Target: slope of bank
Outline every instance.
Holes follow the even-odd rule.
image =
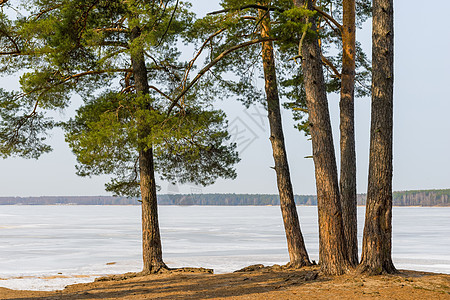
[[[163,194],[158,196],[158,203],[161,205],[279,205],[279,196],[272,194]],[[135,198],[131,199],[123,197],[101,196],[44,196],[40,197],[0,197],[0,205],[103,205],[140,205],[139,200]],[[399,191],[393,193],[393,206],[450,206],[450,189],[443,189],[441,190],[431,190]],[[317,198],[313,195],[296,195],[295,200],[297,205],[317,205]],[[358,194],[358,205],[365,205],[366,198],[366,194]]]
[[[0,287],[0,299],[6,299],[226,299],[352,299],[363,299],[367,298],[384,299],[450,299],[450,275],[410,271],[403,271],[397,275],[373,276],[369,277],[352,274],[336,277],[321,276],[316,266],[292,271],[258,270],[256,271],[215,275],[194,273],[162,274],[131,278],[120,280],[101,281],[85,284],[70,285],[61,291],[45,292],[10,290]]]

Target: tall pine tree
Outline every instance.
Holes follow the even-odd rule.
[[[373,275],[385,273],[391,274],[397,272],[392,260],[392,185],[393,163],[393,98],[394,76],[394,33],[393,10],[393,0],[373,0],[372,38],[372,59],[373,63],[371,120],[370,139],[369,172],[365,222],[363,237],[363,243],[361,263],[358,268],[360,272],[368,273]]]
[[[320,264],[322,270],[328,274],[342,274],[348,271],[350,266],[345,240],[336,163],[328,105],[322,63],[322,56],[317,37],[306,37],[306,30],[299,44],[299,54],[302,59],[302,71],[304,75],[304,83],[309,119],[309,130],[311,134],[315,169],[318,205],[319,222]],[[309,0],[294,0],[295,6],[299,9],[314,10],[313,2]],[[311,23],[311,29],[316,32],[316,21],[314,17],[304,17],[306,23]]]
[[[189,4],[179,1],[82,1],[38,1],[27,3],[25,9],[31,13],[11,21],[3,14],[1,20],[2,71],[7,72],[26,70],[21,79],[21,90],[17,92],[1,90],[0,150],[4,156],[17,155],[34,158],[51,149],[44,141],[47,130],[56,125],[62,125],[67,131],[66,138],[78,160],[78,174],[82,176],[105,174],[113,175],[112,181],[107,186],[107,190],[122,195],[142,197],[143,274],[156,272],[167,267],[163,261],[158,223],[156,187],[156,171],[164,179],[182,182],[190,181],[201,184],[212,184],[217,177],[232,178],[236,176],[232,166],[238,161],[234,144],[227,144],[226,119],[222,112],[214,110],[193,90],[184,95],[182,103],[177,105],[171,115],[167,116],[167,109],[172,103],[172,98],[184,88],[180,83],[188,64],[178,62],[179,52],[176,47],[194,17],[188,12]],[[66,108],[73,92],[80,93],[85,103],[77,112],[77,116],[66,124],[58,124],[48,117],[47,111]]]

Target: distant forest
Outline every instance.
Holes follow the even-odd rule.
[[[279,196],[270,194],[165,194],[158,196],[158,203],[161,205],[261,205],[279,205]],[[44,196],[40,197],[0,197],[0,205],[140,205],[139,199],[132,198],[105,196]],[[402,191],[393,193],[393,206],[450,206],[450,189],[442,190],[430,190]],[[297,205],[317,205],[317,201],[316,196],[310,195],[309,196],[295,195],[295,201]],[[358,194],[358,205],[365,205],[366,194]]]

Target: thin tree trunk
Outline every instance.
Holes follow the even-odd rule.
[[[342,28],[343,58],[341,85],[340,112],[340,145],[341,159],[340,182],[340,189],[342,213],[345,239],[350,263],[355,267],[358,263],[357,221],[357,201],[356,178],[356,159],[355,142],[354,119],[354,95],[355,73],[355,0],[343,0],[343,24]]]
[[[359,269],[360,272],[372,274],[395,273],[396,271],[391,258],[392,241],[392,192],[393,128],[393,77],[394,73],[393,66],[394,47],[393,20],[393,0],[373,0],[372,55],[372,95],[370,149],[369,172],[365,222],[363,238],[362,259]]]
[[[336,161],[333,142],[331,125],[321,59],[321,53],[317,38],[305,38],[300,49],[302,56],[302,68],[304,76],[304,81],[312,142],[318,204],[319,236],[319,250],[321,270],[326,274],[342,274],[348,271],[350,267],[346,247],[343,226]],[[306,2],[308,9],[313,10],[312,0],[294,0],[294,4],[298,7],[304,7]],[[316,30],[315,19],[309,18],[312,25],[311,30]]]
[[[266,97],[267,98],[268,116],[270,128],[270,140],[272,144],[274,162],[277,179],[277,183],[280,199],[280,205],[284,224],[290,259],[289,266],[297,268],[311,264],[306,249],[300,227],[294,196],[285,146],[280,109],[279,96],[277,85],[275,62],[273,50],[273,44],[271,41],[262,43],[262,56],[264,72]],[[265,11],[260,11],[260,17],[265,17],[261,23],[262,27],[261,34],[262,38],[269,37],[270,23],[270,19],[269,15],[265,16]]]
[[[167,268],[162,259],[162,250],[158,220],[156,187],[152,147],[147,145],[140,145],[139,156],[140,185],[142,202],[142,236],[143,262],[144,266],[142,272],[145,274],[158,272],[161,268]],[[149,88],[146,68],[144,54],[142,49],[132,49],[131,54],[134,80],[138,97],[144,96],[149,94]],[[138,120],[139,134],[139,138],[143,139],[147,137],[151,134],[151,128],[143,121]],[[140,37],[140,28],[136,26],[132,30],[132,40]],[[150,109],[150,104],[146,104],[142,109]]]

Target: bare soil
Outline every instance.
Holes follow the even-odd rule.
[[[286,270],[277,266],[270,268],[263,268],[259,267],[249,268],[241,272],[214,275],[202,270],[186,269],[182,271],[143,276],[136,276],[132,274],[107,277],[92,283],[71,285],[60,291],[44,292],[6,289],[0,287],[0,299],[154,299],[326,299],[439,299],[450,299],[450,275],[403,270],[397,275],[364,276],[354,273],[335,277],[322,275],[317,266],[308,267],[296,270]]]

